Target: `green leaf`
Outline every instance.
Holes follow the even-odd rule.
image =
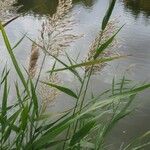
[[[15,20],[20,16],[16,16],[18,17],[15,17],[3,24],[3,27],[7,26],[9,24],[13,21]],[[0,28],[0,30],[1,30],[1,29]]]
[[[123,99],[128,98],[135,95],[136,94],[148,88],[150,88],[150,84],[145,84],[145,85],[135,88],[134,89],[127,92],[124,92],[120,94],[117,94],[106,99],[102,100],[100,100],[91,106],[91,107],[81,114],[83,117],[83,115],[95,110],[101,108],[108,106],[110,104],[111,104],[116,101],[116,102],[121,100],[125,100]],[[80,115],[77,117],[81,117]]]
[[[5,117],[6,116],[7,108],[8,92],[7,83],[7,78],[5,79],[4,90],[3,95],[2,108],[2,115]]]
[[[62,68],[53,70],[53,72],[57,72],[66,70],[70,69],[69,70],[73,68],[77,68],[81,67],[90,66],[97,64],[98,64],[111,61],[117,59],[127,57],[125,56],[117,56],[117,57],[103,58],[99,59],[86,62],[85,62],[78,64],[66,67],[67,68]],[[52,71],[47,71],[50,72]]]
[[[94,56],[94,59],[98,58],[99,55],[111,44],[116,36],[123,27],[124,25],[120,28],[119,28],[117,32],[104,43],[98,48],[97,48],[96,52]]]
[[[57,123],[63,119],[69,114],[71,113],[67,113],[55,121],[49,124],[41,126],[34,131],[38,133],[51,129],[50,128],[52,127]]]
[[[46,125],[41,126],[35,130],[36,136],[35,134],[35,138],[37,138],[41,132],[46,132],[39,140],[35,141],[33,145],[31,145],[33,144],[29,142],[26,146],[25,149],[31,149],[29,148],[34,147],[36,150],[36,148],[38,149],[45,146],[49,143],[51,142],[51,137],[53,138],[58,134],[60,134],[54,131],[56,130],[60,127],[64,125],[67,121],[68,121],[73,117],[67,117],[66,119],[66,116],[70,113],[67,113],[52,123],[50,123]],[[63,120],[63,121],[60,120],[64,119]],[[48,134],[48,139],[47,137]]]
[[[18,115],[19,115],[18,112],[20,113],[20,111],[18,111],[12,115],[13,115],[8,119],[7,120],[4,120],[3,116],[0,115],[0,121],[1,123],[5,124],[5,127],[7,127],[8,126],[8,129],[11,128],[11,130],[13,130],[14,132],[16,132],[16,133],[19,131],[19,128],[14,123],[11,122],[15,119],[17,119]],[[5,132],[3,132],[3,135],[6,134],[6,132],[8,132],[7,130]],[[5,138],[4,136],[3,138]],[[8,134],[8,133],[7,133]]]
[[[52,128],[51,128],[43,135],[36,141],[34,142],[32,146],[36,149],[36,148],[40,148],[42,145],[42,147],[47,144],[49,143],[56,137],[66,129],[73,123],[83,116],[84,115],[93,111],[107,106],[111,104],[116,101],[117,103],[117,101],[124,100],[124,98],[127,98],[131,96],[136,94],[137,93],[144,90],[145,89],[150,87],[150,84],[146,84],[146,85],[141,86],[132,90],[128,93],[124,93],[117,95],[111,97],[102,101],[100,100],[94,104],[86,110],[80,114],[75,114],[74,116],[68,117],[63,121],[59,123],[55,126]],[[29,147],[30,149],[30,146]]]
[[[30,38],[28,37],[27,37],[29,40],[33,42],[39,47],[47,54],[53,58],[61,64],[66,67],[68,67],[68,69],[78,78],[81,83],[82,81],[82,79],[79,75],[74,69],[70,68],[69,68],[67,64],[62,61],[57,57],[53,55],[45,49],[45,48],[38,44]],[[49,71],[52,72],[54,71]]]
[[[70,145],[71,147],[80,142],[85,136],[89,134],[90,130],[94,127],[95,123],[95,121],[91,121],[89,122],[80,129],[79,131],[74,134],[70,142]]]
[[[139,146],[138,146],[141,142],[146,140],[147,141],[146,139],[150,139],[150,130],[148,131],[141,136],[136,138],[132,141],[124,148],[122,149],[125,150],[132,150],[130,149],[135,150],[139,150],[144,148],[148,146],[149,144],[150,146],[150,144],[149,140],[148,142],[144,142],[144,144],[142,144]]]
[[[12,61],[17,73],[20,78],[20,81],[21,79],[23,86],[24,84],[24,87],[26,90],[29,96],[30,94],[27,84],[23,75],[17,61],[15,56],[13,52],[9,41],[6,33],[0,21],[0,27],[4,41],[7,49]]]
[[[34,86],[32,82],[32,80],[30,80],[30,84],[31,88],[32,98],[34,106],[33,112],[34,110],[38,118],[39,113],[38,110],[38,100]]]
[[[28,120],[28,103],[24,108],[21,114],[21,124],[20,127],[22,131],[23,129],[23,132],[26,128]]]
[[[85,141],[80,141],[80,146],[84,148],[93,149],[94,150],[95,149],[95,145],[96,144],[92,143]]]
[[[75,98],[78,98],[78,96],[71,90],[65,87],[56,85],[56,84],[44,82],[42,82],[42,83],[55,88],[66,94]]]
[[[105,30],[106,27],[110,18],[116,2],[116,0],[111,0],[109,7],[106,13],[104,19],[103,17],[102,26],[102,30]]]
[[[147,149],[149,145],[150,147],[150,142],[147,143],[143,144],[142,144],[139,146],[132,148],[132,150],[144,150],[146,147]]]
[[[25,107],[22,100],[19,89],[17,81],[15,85],[16,88],[16,92],[19,103],[19,106],[23,108]]]
[[[58,146],[58,145],[63,143],[64,142],[68,140],[56,140],[58,141],[54,141],[50,142],[47,144],[39,148],[42,149],[49,149],[51,147]]]
[[[20,131],[19,130],[19,128],[14,124],[20,113],[20,110],[18,111],[11,116],[8,120],[12,122],[7,124],[9,124],[9,126],[5,133],[3,137],[3,141],[5,142],[9,137],[12,131],[12,130],[16,132]]]
[[[26,36],[26,34],[24,34],[24,35],[12,48],[13,51],[23,40]]]
[[[73,121],[73,119],[72,121],[73,116],[70,116],[68,117],[53,127],[51,128],[43,135],[36,141],[32,144],[34,145],[28,145],[26,149],[31,149],[29,148],[33,146],[35,149],[38,149],[46,145],[51,142],[54,138],[64,131]],[[47,125],[46,129],[48,127]],[[50,125],[51,127],[51,124]]]
[[[7,119],[7,107],[8,95],[9,91],[8,93],[7,81],[7,77],[6,76],[5,80],[4,84],[5,82],[4,87],[3,95],[2,104],[2,114],[4,121],[4,123],[2,123],[2,132],[4,132],[5,128],[5,122]]]
[[[8,71],[7,72],[3,78],[2,79],[1,83],[0,84],[4,84],[3,83],[9,74],[10,70]]]

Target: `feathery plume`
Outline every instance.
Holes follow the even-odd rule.
[[[17,8],[13,7],[14,2],[15,4],[15,0],[0,0],[0,20],[4,22],[5,21],[12,18],[12,16],[13,18],[16,11],[16,9]],[[12,12],[14,13],[11,13]]]
[[[70,46],[70,42],[71,43],[80,37],[71,33],[73,30],[73,25],[76,23],[72,15],[67,13],[71,10],[72,6],[72,0],[59,0],[57,8],[56,13],[52,15],[52,17],[49,16],[47,21],[44,21],[42,27],[40,42],[51,54],[57,56],[65,49]]]
[[[58,95],[59,95],[59,91],[56,89],[48,86],[48,85],[41,83],[39,83],[38,90],[39,96],[42,102],[42,112],[45,112],[47,109],[50,103],[55,100]],[[61,81],[57,73],[53,73],[53,74],[49,76],[44,78],[44,81],[48,83],[52,83],[57,85],[57,83],[58,85]]]
[[[37,45],[36,46],[34,42],[33,41],[31,52],[30,58],[28,71],[30,78],[34,78],[34,77],[36,73],[37,67],[37,63],[39,56],[39,49]]]
[[[89,60],[87,61],[92,60],[94,55],[95,55],[96,50],[99,46],[101,43],[105,43],[117,30],[118,29],[116,25],[117,24],[117,20],[115,19],[111,21],[110,21],[107,26],[105,30],[104,29],[103,33],[100,31],[90,47],[88,55],[89,56],[85,59],[87,60]],[[114,56],[120,56],[120,54],[116,51],[115,50],[117,46],[118,48],[118,44],[116,40],[116,38],[107,48],[105,51],[100,54],[98,58],[100,59],[101,58],[106,58]],[[107,64],[108,63],[101,63],[93,66],[92,74],[95,74],[101,71]],[[90,70],[91,67],[85,67],[85,70],[86,72]]]
[[[56,12],[52,16],[48,16],[48,18],[43,22],[41,32],[41,36],[39,39],[40,45],[41,45],[50,53],[55,56],[58,56],[62,54],[63,50],[64,50],[69,47],[72,42],[73,42],[80,37],[79,36],[72,33],[73,29],[73,27],[76,23],[76,22],[71,13],[67,13],[71,10],[72,6],[72,0],[59,0]],[[55,100],[59,93],[59,92],[57,89],[53,88],[51,88],[47,85],[40,83],[39,82],[38,88],[39,86],[38,90],[40,98],[42,101],[42,112],[44,112],[46,111],[49,104],[54,100]],[[52,75],[43,79],[44,80],[47,82],[50,82],[57,85],[58,84],[60,83],[60,80],[57,73],[53,73]]]

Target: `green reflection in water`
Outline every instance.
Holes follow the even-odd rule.
[[[129,9],[131,12],[135,17],[136,19],[139,15],[139,14],[143,13],[145,17],[149,17],[150,15],[150,0],[123,0],[125,8],[125,9]]]
[[[55,13],[58,3],[58,0],[17,0],[17,4],[16,2],[15,6],[21,6],[18,11],[18,13],[33,13],[35,15],[49,15],[47,14],[51,15]],[[82,4],[87,7],[91,7],[94,3],[97,0],[73,0],[73,4],[81,3]]]

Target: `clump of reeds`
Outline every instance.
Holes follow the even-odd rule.
[[[29,66],[28,71],[30,78],[36,77],[35,76],[37,68],[37,63],[39,56],[39,48],[33,41],[32,45],[30,58],[29,62]]]
[[[91,66],[91,61],[87,63],[76,63],[68,67],[65,65],[66,68],[77,76],[80,76],[81,80],[79,90],[79,92],[71,88],[58,85],[59,80],[57,72],[64,70],[64,69],[55,69],[53,66],[52,73],[50,70],[50,76],[46,77],[44,80],[46,84],[40,85],[42,94],[37,95],[37,89],[35,83],[33,83],[25,77],[13,51],[12,52],[11,44],[3,26],[0,21],[0,31],[4,40],[5,45],[21,84],[25,88],[21,88],[20,84],[12,84],[14,94],[15,104],[11,104],[10,93],[10,86],[8,78],[12,72],[7,71],[7,66],[2,70],[0,78],[0,93],[2,93],[0,116],[0,149],[4,150],[9,149],[29,150],[34,149],[38,150],[43,149],[53,149],[56,147],[61,150],[76,149],[90,149],[101,150],[105,149],[109,145],[106,141],[107,136],[111,132],[113,127],[122,119],[134,111],[130,107],[133,100],[138,93],[150,87],[149,83],[136,87],[132,85],[129,87],[130,80],[127,80],[124,76],[119,82],[114,79],[110,88],[103,93],[98,93],[98,96],[92,91],[87,94],[87,92],[91,75],[86,76],[86,71],[84,77],[77,72],[76,68],[84,67],[88,65]],[[76,103],[75,108],[65,111],[58,119],[58,116],[54,118],[49,115],[40,113],[41,109],[39,101],[39,96],[42,96],[44,105],[42,111],[45,111],[50,101],[56,98],[57,92],[52,89],[53,87],[62,92],[71,98],[74,98]],[[118,148],[123,150],[144,148],[150,145],[149,139],[150,135],[150,130],[142,136],[129,143],[128,146],[122,145]],[[38,58],[38,51],[34,42],[31,51],[31,56],[29,66],[29,73],[34,78],[36,70],[36,65]],[[109,19],[116,1],[112,0],[103,22],[102,27],[103,31]],[[99,57],[110,56],[109,52],[101,54]],[[88,59],[89,60],[93,59],[93,52],[91,47],[91,54]],[[97,40],[98,45],[96,47],[100,44],[101,39],[98,35]],[[94,58],[92,65],[98,64]],[[49,84],[52,88],[48,87],[41,87]],[[66,129],[68,134],[64,137]],[[108,45],[104,50],[109,50]],[[55,57],[56,61],[61,59]],[[144,142],[140,142],[142,138]],[[60,63],[64,64],[61,60]],[[85,104],[85,100],[87,100]]]
[[[72,33],[73,29],[73,27],[76,23],[75,19],[74,19],[72,14],[69,14],[70,11],[72,7],[72,0],[59,0],[56,12],[51,16],[48,16],[46,21],[43,22],[41,32],[41,36],[39,39],[40,44],[52,55],[57,56],[61,55],[66,48],[68,48],[72,42],[79,38],[79,36]],[[40,98],[42,101],[42,105],[43,111],[45,111],[50,103],[55,99],[58,94],[58,90],[53,88],[51,88],[47,85],[40,83],[38,87],[39,87],[38,90],[40,97]],[[58,74],[52,74],[54,75],[45,78],[44,80],[56,84],[60,83],[60,79],[58,78]]]
[[[69,47],[72,42],[79,38],[79,36],[72,33],[73,29],[73,25],[76,23],[75,20],[72,15],[68,13],[70,11],[72,7],[72,0],[59,0],[57,8],[56,13],[51,16],[48,17],[46,22],[45,20],[42,25],[41,35],[40,42],[52,55],[58,56],[64,50],[68,47]]]

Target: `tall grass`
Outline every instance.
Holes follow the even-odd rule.
[[[123,77],[119,83],[114,79],[112,83],[112,87],[103,93],[97,95],[93,95],[87,101],[86,96],[94,66],[95,65],[100,64],[118,59],[125,56],[110,56],[103,58],[99,57],[110,45],[122,27],[104,42],[99,41],[94,54],[88,61],[82,62],[76,62],[70,58],[66,53],[66,57],[71,64],[66,64],[58,57],[49,52],[49,50],[44,46],[37,43],[28,37],[34,44],[32,48],[29,66],[27,73],[27,75],[23,74],[22,69],[14,53],[13,49],[18,46],[24,37],[18,43],[14,48],[11,45],[9,39],[2,23],[0,23],[0,29],[8,52],[20,81],[16,81],[14,87],[16,95],[16,103],[12,105],[9,104],[9,80],[10,72],[5,66],[4,68],[1,77],[0,85],[2,94],[2,102],[0,110],[0,148],[3,150],[12,150],[16,149],[21,150],[59,149],[92,149],[97,150],[102,149],[106,149],[106,145],[105,141],[109,133],[118,122],[120,120],[128,115],[133,111],[130,106],[138,93],[150,87],[150,84],[146,84],[139,86],[133,87],[128,83],[132,82]],[[37,82],[50,88],[51,89],[53,88],[67,95],[76,102],[75,107],[60,114],[54,118],[48,115],[46,109],[42,109],[42,105],[39,99],[37,84]],[[78,92],[53,80],[45,81],[40,78],[35,83],[34,76],[35,78],[36,65],[39,53],[37,49],[42,49],[47,56],[56,60],[51,70],[47,70],[47,74],[51,77],[56,73],[66,70],[70,71],[77,79],[80,84]],[[125,150],[135,149],[135,150],[144,148],[150,144],[149,140],[142,143],[140,143],[141,139],[146,138],[150,136],[150,132],[149,131],[142,136],[136,139],[127,145],[120,147],[120,149]],[[101,30],[101,35],[102,37],[107,26],[116,2],[116,0],[112,0],[103,20]],[[82,67],[84,70],[84,75],[80,75],[79,71]],[[60,63],[64,67],[60,68],[56,67],[56,63]],[[20,88],[21,85],[17,82],[21,82],[24,88]],[[84,68],[89,67],[88,71]]]

